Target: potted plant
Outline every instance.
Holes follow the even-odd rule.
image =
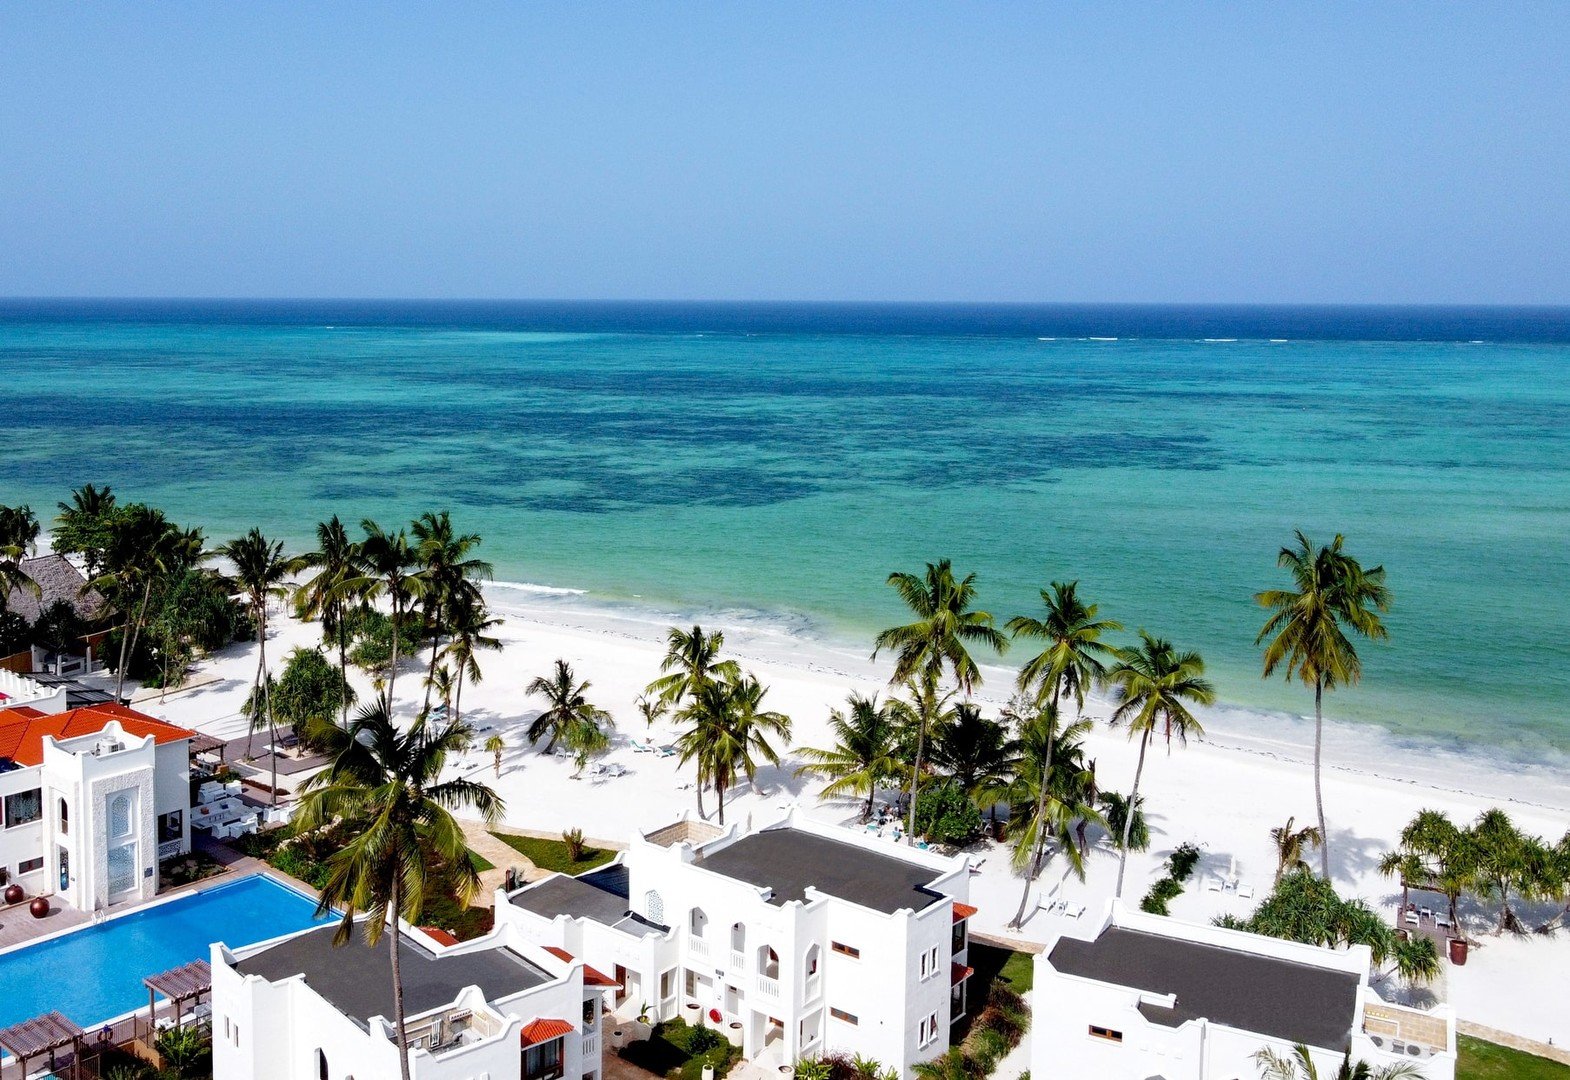
[[[629,1025],[632,1030],[632,1041],[639,1041],[648,1040],[652,1034],[652,1022],[650,1014],[651,1005],[646,1002],[641,1005],[637,1018]]]

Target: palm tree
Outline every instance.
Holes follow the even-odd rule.
[[[1007,649],[1008,640],[993,627],[990,613],[970,610],[975,597],[975,573],[956,582],[950,561],[946,559],[926,564],[925,575],[891,572],[886,582],[894,587],[916,618],[916,622],[883,630],[874,641],[873,660],[884,648],[896,652],[896,665],[890,684],[905,683],[918,674],[938,681],[946,664],[960,689],[968,695],[983,679],[967,647],[972,644],[985,644],[1000,653]]]
[[[653,724],[663,718],[668,712],[668,706],[656,696],[645,693],[638,696],[635,700],[634,705],[639,715],[645,722],[647,728],[652,728]]]
[[[676,740],[681,764],[697,760],[700,779],[712,782],[717,796],[719,825],[724,826],[724,793],[742,776],[753,781],[759,759],[775,765],[780,761],[779,753],[768,738],[772,735],[789,742],[792,721],[784,714],[761,708],[766,691],[751,674],[734,681],[709,682],[678,715],[691,726]]]
[[[101,573],[89,583],[92,587],[111,596],[126,620],[121,627],[120,655],[116,673],[115,700],[121,701],[129,661],[134,652],[153,586],[160,577],[192,563],[200,558],[200,533],[183,533],[158,510],[137,503],[126,507],[114,516],[110,524]],[[190,549],[193,543],[197,549],[194,556]]]
[[[570,665],[563,659],[557,659],[550,675],[537,677],[528,685],[526,693],[546,698],[547,707],[531,724],[526,735],[531,744],[537,743],[541,737],[549,737],[542,753],[550,754],[559,740],[565,740],[572,749],[593,741],[584,729],[585,725],[597,731],[611,721],[609,714],[589,703],[586,694],[591,685],[587,680],[578,682]]]
[[[719,631],[705,633],[700,626],[694,625],[689,632],[673,626],[667,631],[667,652],[661,662],[660,669],[664,674],[649,684],[646,691],[668,709],[695,698],[704,689],[716,681],[736,681],[741,675],[736,661],[718,659],[723,643],[723,634]]]
[[[500,734],[492,734],[486,741],[484,745],[485,751],[493,755],[495,776],[499,779],[503,754],[506,748],[505,742]]]
[[[90,483],[72,492],[72,502],[57,502],[58,512],[52,539],[54,550],[63,553],[78,553],[82,555],[89,580],[98,577],[104,570],[104,556],[108,546],[113,517],[117,512],[116,499],[110,487],[97,488]]]
[[[1444,812],[1424,808],[1400,833],[1398,847],[1381,858],[1378,869],[1386,876],[1399,876],[1403,889],[1402,910],[1406,910],[1410,887],[1440,891],[1447,898],[1451,925],[1459,934],[1458,904],[1460,896],[1472,886],[1475,876],[1475,850],[1470,832],[1453,823]]]
[[[1098,605],[1085,603],[1077,596],[1077,582],[1052,582],[1049,590],[1039,591],[1046,611],[1043,619],[1018,615],[1008,621],[1006,628],[1015,639],[1026,637],[1046,642],[1043,650],[1023,665],[1017,677],[1018,687],[1023,692],[1034,686],[1049,690],[1053,704],[1057,705],[1065,692],[1073,696],[1082,712],[1087,691],[1106,676],[1104,660],[1114,657],[1115,649],[1101,640],[1103,634],[1124,629],[1121,624],[1111,620],[1097,620]]]
[[[1265,643],[1262,676],[1268,678],[1284,663],[1287,681],[1295,678],[1314,689],[1315,719],[1314,776],[1322,875],[1330,877],[1328,837],[1322,794],[1323,695],[1326,690],[1359,682],[1362,666],[1348,631],[1373,641],[1389,637],[1378,613],[1388,610],[1391,601],[1382,565],[1367,570],[1343,551],[1344,537],[1338,533],[1330,545],[1316,549],[1300,529],[1296,547],[1283,547],[1278,554],[1278,566],[1288,570],[1293,580],[1293,589],[1263,591],[1254,595],[1256,603],[1272,612],[1257,636],[1255,644]]]
[[[404,530],[389,534],[368,517],[361,522],[366,536],[360,544],[362,574],[346,583],[345,590],[358,594],[368,602],[384,595],[389,599],[392,634],[391,656],[386,687],[386,698],[392,708],[403,619],[410,606],[425,594],[427,582],[418,570],[418,558]]]
[[[797,754],[809,762],[796,769],[797,776],[815,776],[829,780],[818,797],[826,799],[844,795],[867,796],[861,815],[863,822],[871,816],[878,787],[898,780],[900,768],[896,712],[886,703],[880,707],[875,698],[852,693],[847,699],[847,711],[833,710],[830,715],[830,728],[836,740],[832,748],[798,748]]]
[[[1260,1069],[1261,1080],[1321,1080],[1320,1074],[1307,1045],[1297,1044],[1290,1055],[1283,1055],[1264,1047],[1253,1056]],[[1409,1078],[1420,1078],[1424,1075],[1418,1067],[1409,1062],[1403,1062],[1380,1068],[1376,1068],[1361,1060],[1353,1062],[1348,1051],[1334,1077],[1326,1080],[1405,1080]]]
[[[502,619],[489,617],[482,594],[460,596],[450,613],[449,638],[443,653],[454,663],[456,683],[452,704],[454,718],[461,718],[461,695],[465,682],[478,683],[483,679],[476,653],[486,650],[498,651],[502,648],[501,640],[488,635],[489,631],[502,624]]]
[[[1528,896],[1535,890],[1535,870],[1541,862],[1541,842],[1518,829],[1502,809],[1493,808],[1484,812],[1469,830],[1474,879],[1477,887],[1486,894],[1497,895],[1499,907],[1498,933],[1521,931],[1521,923],[1510,902],[1511,893]]]
[[[400,921],[417,925],[424,904],[431,865],[438,863],[454,869],[460,903],[468,903],[480,883],[461,828],[451,813],[460,809],[474,809],[488,825],[501,820],[503,801],[486,785],[462,778],[441,779],[447,760],[469,744],[473,733],[456,720],[437,727],[420,720],[404,733],[392,722],[387,696],[358,714],[346,732],[330,721],[317,721],[312,736],[332,758],[330,766],[307,782],[296,820],[304,833],[339,818],[361,824],[347,844],[328,859],[329,877],[321,892],[317,914],[342,913],[334,945],[344,945],[353,934],[356,916],[365,912],[364,933],[368,945],[374,946],[388,928],[396,1029],[403,1080],[410,1077],[399,947]]]
[[[272,765],[271,802],[277,804],[277,737],[272,708],[271,692],[272,682],[268,676],[266,653],[268,599],[287,595],[284,582],[292,568],[292,560],[284,558],[282,541],[268,541],[258,528],[252,528],[248,533],[219,547],[216,553],[233,564],[236,581],[247,596],[256,618],[259,649],[258,666],[252,697],[262,705],[261,715],[253,714],[252,731],[263,714],[273,743],[270,753]]]
[[[297,557],[297,567],[313,569],[317,572],[299,584],[295,594],[296,610],[302,619],[320,619],[324,636],[336,643],[340,669],[346,678],[348,673],[347,658],[348,614],[355,600],[349,584],[360,576],[360,547],[351,540],[338,516],[316,525],[317,549]],[[340,719],[341,725],[347,728],[349,700],[345,695]]]
[[[1170,750],[1174,736],[1183,745],[1190,734],[1202,734],[1202,727],[1190,711],[1189,704],[1210,705],[1216,698],[1211,683],[1203,678],[1204,662],[1197,652],[1178,653],[1169,642],[1141,631],[1141,645],[1118,650],[1116,664],[1107,674],[1118,703],[1110,719],[1113,726],[1128,724],[1130,736],[1139,738],[1139,749],[1134,782],[1128,799],[1133,806],[1139,803],[1139,787],[1151,735],[1160,732]],[[1124,826],[1115,896],[1121,898],[1133,817],[1131,813]]]
[[[18,507],[0,506],[0,614],[8,609],[9,594],[14,590],[26,591],[35,596],[41,596],[40,586],[21,569],[21,562],[33,552],[41,528],[29,506],[23,505]]]
[[[1097,801],[1109,832],[1120,849],[1125,845],[1131,851],[1144,851],[1149,848],[1151,840],[1148,823],[1144,813],[1145,800],[1143,796],[1134,801],[1116,791],[1099,792]]]
[[[1073,872],[1083,881],[1085,873],[1084,852],[1073,840],[1072,831],[1078,822],[1105,823],[1096,810],[1094,764],[1086,759],[1080,742],[1092,725],[1082,720],[1060,731],[1058,711],[1050,702],[1041,702],[1035,712],[1021,724],[1018,741],[1018,761],[1010,781],[992,792],[1009,801],[1013,868],[1024,877],[1019,908],[1009,925],[1016,928],[1022,925],[1031,886],[1043,866],[1047,841],[1057,839]]]
[[[1010,737],[1008,728],[1000,722],[983,717],[977,705],[963,701],[955,707],[952,721],[934,729],[931,758],[935,766],[956,781],[972,799],[982,803],[987,793],[1006,783],[1018,761],[1018,742]]]
[[[422,711],[429,709],[430,691],[440,649],[441,638],[451,620],[451,613],[459,603],[474,603],[479,591],[474,581],[492,579],[492,566],[471,554],[483,542],[477,534],[455,534],[448,510],[437,513],[426,512],[411,524],[410,531],[414,539],[413,550],[426,586],[423,599],[424,615],[432,641],[427,690]]]
[[[931,671],[921,671],[904,684],[908,699],[893,699],[890,703],[902,726],[916,734],[916,742],[909,782],[906,833],[907,843],[914,844],[916,799],[928,732],[935,727],[948,723],[953,715],[950,705],[953,695],[951,691],[939,692],[937,676]]]
[[[1295,816],[1287,818],[1285,825],[1271,829],[1270,834],[1278,855],[1278,864],[1273,881],[1278,885],[1285,872],[1310,869],[1302,854],[1311,847],[1318,847],[1322,842],[1322,834],[1315,826],[1306,826],[1301,829],[1294,829],[1295,820]]]

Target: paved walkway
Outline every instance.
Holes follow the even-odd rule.
[[[511,868],[519,871],[527,881],[537,880],[547,875],[523,855],[491,834],[483,822],[460,819],[459,823],[471,850],[493,864],[493,869],[480,872],[481,889],[474,899],[474,905],[489,908],[493,906],[494,892],[504,886],[507,869]]]

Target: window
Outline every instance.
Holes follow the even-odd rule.
[[[700,908],[692,908],[689,914],[689,935],[695,938],[703,938],[705,933],[708,920],[706,913]]]
[[[585,999],[582,1008],[582,1018],[585,1034],[591,1034],[597,1019],[598,996]]]
[[[524,1053],[524,1080],[558,1080],[564,1073],[563,1039],[559,1037],[547,1042],[527,1048]]]
[[[5,826],[10,828],[38,821],[42,816],[42,804],[41,789],[33,789],[6,796],[4,800]]]
[[[859,958],[861,954],[859,948],[854,947],[835,941],[831,941],[831,948],[833,952],[853,958]]]
[[[66,799],[60,797],[58,804],[59,828],[61,835],[68,835],[69,831],[69,807]]]
[[[956,954],[966,949],[968,941],[967,929],[969,920],[962,920],[953,924],[951,943],[951,952]]]
[[[925,1047],[935,1040],[939,1031],[938,1022],[938,1014],[934,1012],[920,1022],[918,1029],[918,1047]]]
[[[157,826],[158,830],[158,839],[160,844],[182,840],[183,824],[183,811],[176,810],[159,815]]]
[[[837,1020],[852,1025],[859,1025],[859,1020],[857,1016],[846,1011],[832,1007],[829,1010],[831,1016]]]
[[[660,893],[654,890],[648,890],[645,894],[645,915],[653,923],[664,925],[663,901]]]
[[[659,983],[660,989],[659,995],[662,1002],[670,998],[674,995],[674,988],[676,969],[673,968],[661,974]]]
[[[805,978],[810,979],[818,974],[821,951],[817,944],[813,944],[808,950],[805,959]]]
[[[937,946],[933,946],[922,953],[920,960],[920,978],[925,981],[937,974],[939,961],[939,951]]]
[[[1088,1029],[1088,1033],[1093,1037],[1117,1043],[1121,1043],[1123,1039],[1123,1034],[1119,1031],[1098,1026],[1092,1025]]]
[[[131,835],[132,827],[132,798],[128,792],[123,792],[110,797],[108,804],[108,834],[110,838],[122,838]]]
[[[18,865],[17,872],[19,876],[28,874],[39,871],[43,868],[44,861],[42,857],[38,857],[21,861]]]
[[[328,1063],[324,1052],[320,1049],[316,1050],[318,1080],[330,1080]]]
[[[684,985],[684,989],[688,998],[695,998],[697,994],[697,973],[691,969],[685,970]]]

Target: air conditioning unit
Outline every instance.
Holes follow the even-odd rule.
[[[101,756],[105,754],[115,753],[124,750],[124,744],[118,740],[111,738],[105,738],[98,741],[95,751],[95,756]]]

